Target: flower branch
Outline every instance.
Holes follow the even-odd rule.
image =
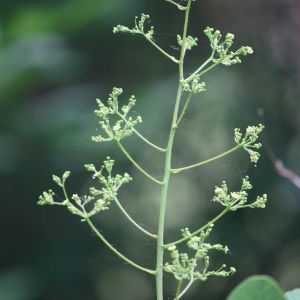
[[[141,134],[134,128],[133,129],[133,133],[134,133],[142,140],[147,144],[153,148],[161,152],[165,152],[166,150],[167,149],[158,146],[153,143],[146,138]],[[131,122],[127,120],[127,118],[118,111],[116,111],[116,114],[123,120],[124,120],[125,123]]]
[[[186,10],[186,7],[183,6],[178,4],[178,3],[175,2],[171,0],[164,0],[174,5],[180,10]]]
[[[87,221],[87,223],[99,238],[104,244],[120,258],[126,262],[130,265],[140,270],[149,274],[154,275],[156,274],[156,271],[143,267],[129,259],[121,253],[108,242],[104,237],[97,229],[94,225],[89,218],[85,220]]]
[[[223,153],[206,160],[201,162],[190,165],[185,167],[177,168],[172,169],[172,173],[177,173],[191,169],[207,164],[213,161],[217,160],[226,156],[243,147],[240,145],[236,145],[236,146],[225,152],[223,152]]]
[[[114,27],[113,32],[116,33],[122,32],[125,33],[138,34],[144,36],[146,40],[160,52],[172,61],[178,64],[179,62],[175,57],[169,54],[164,50],[156,43],[155,43],[153,38],[154,32],[154,28],[152,25],[147,31],[144,24],[150,22],[150,16],[145,14],[141,14],[140,18],[136,17],[135,18],[135,27],[131,28],[131,29],[127,27],[122,25],[118,25]]]
[[[132,157],[126,150],[121,143],[122,142],[116,141],[118,146],[130,162],[143,174],[148,178],[154,182],[160,185],[163,185],[163,182],[159,180],[158,180],[151,175],[142,168]]]
[[[157,235],[151,233],[146,230],[142,227],[135,221],[132,218],[127,212],[124,208],[119,201],[117,197],[114,197],[114,200],[121,211],[130,222],[137,228],[142,232],[151,237],[155,239],[157,238]]]
[[[257,126],[248,126],[244,135],[241,133],[239,128],[235,128],[234,133],[234,139],[237,145],[229,150],[202,162],[196,163],[185,167],[177,168],[172,169],[172,173],[177,173],[207,164],[213,161],[217,160],[226,156],[234,152],[239,149],[243,148],[249,154],[251,162],[256,164],[260,156],[259,152],[257,150],[261,149],[262,143],[256,143],[259,137],[259,135],[262,131],[264,127],[261,123]]]

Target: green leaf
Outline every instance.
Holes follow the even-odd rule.
[[[291,291],[285,293],[285,296],[287,300],[296,300],[300,299],[300,288],[296,288],[298,289],[295,289]]]
[[[282,291],[279,287],[277,283],[270,277],[262,275],[258,276],[254,276],[250,277],[238,285],[230,294],[226,300],[258,300],[256,299],[263,300],[286,300]]]

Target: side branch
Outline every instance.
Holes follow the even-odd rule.
[[[214,56],[215,51],[213,51],[211,55],[205,62],[188,77],[185,80],[185,82],[189,82],[196,76],[200,73],[200,71],[204,69],[204,67],[212,61]],[[211,65],[214,67],[218,65],[218,63],[213,64],[215,65]],[[206,69],[208,70],[212,69],[210,67]],[[201,76],[202,74],[202,73],[200,74]]]
[[[239,144],[237,145],[231,149],[221,154],[204,161],[194,164],[185,167],[172,169],[172,173],[178,173],[187,170],[204,165],[211,162],[226,156],[227,155],[228,155],[243,147],[245,145],[241,144]]]
[[[156,271],[149,269],[143,267],[135,263],[126,257],[122,254],[109,243],[104,237],[97,229],[91,221],[91,220],[87,218],[85,221],[86,221],[91,228],[105,245],[111,250],[119,257],[132,266],[140,270],[150,274],[153,275],[157,274],[156,273]]]
[[[155,239],[157,238],[157,235],[151,233],[146,230],[142,227],[136,222],[132,219],[132,218],[127,212],[121,204],[117,198],[118,197],[114,197],[114,200],[121,211],[130,222],[141,231],[147,235]]]
[[[194,282],[193,274],[191,274],[191,278],[189,282],[179,295],[178,294],[174,300],[178,300],[184,296],[184,295],[189,289]]]
[[[179,64],[179,60],[169,54],[159,46],[150,38],[148,37],[144,34],[143,34],[146,39],[147,40],[160,52],[172,61],[177,64]]]
[[[146,29],[145,22],[150,20],[150,16],[142,13],[140,17],[140,19],[139,20],[137,16],[135,19],[135,27],[131,28],[131,29],[125,26],[121,25],[117,25],[113,30],[114,33],[121,32],[135,34],[139,34],[145,37],[146,40],[150,42],[152,46],[153,46],[160,52],[172,61],[176,63],[177,64],[179,64],[179,60],[169,54],[154,42],[153,38],[154,32],[154,28],[152,25],[147,31]],[[173,5],[174,4],[176,3],[172,1]]]
[[[158,146],[154,144],[151,142],[141,134],[135,129],[133,129],[133,132],[142,140],[147,144],[157,150],[161,152],[166,152],[166,149]]]
[[[188,8],[186,7],[185,7],[181,5],[180,5],[175,2],[171,0],[166,0],[166,2],[168,2],[174,5],[180,10],[185,10]]]
[[[177,127],[179,126],[184,116],[188,106],[193,95],[194,94],[190,93],[189,94],[185,102],[180,115],[177,121],[176,126]]]
[[[188,236],[180,239],[178,240],[164,245],[164,248],[168,248],[171,246],[179,244],[185,241],[190,239],[192,237],[197,235],[201,232],[209,227],[213,224],[215,223],[223,216],[228,212],[230,211],[230,207],[227,207],[213,219],[208,222],[208,223],[192,233]]]
[[[153,143],[146,138],[140,133],[135,129],[134,130],[134,127],[132,131],[142,140],[147,144],[157,150],[162,152],[166,152],[166,149],[158,146]],[[116,114],[123,120],[127,123],[128,123],[128,120],[120,113],[118,112],[120,111],[116,111]]]
[[[122,145],[120,142],[121,141],[116,140],[116,142],[119,147],[124,154],[133,165],[142,173],[147,177],[153,181],[154,182],[160,185],[163,185],[163,182],[158,180],[144,170],[131,156]]]

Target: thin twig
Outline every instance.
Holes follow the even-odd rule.
[[[163,185],[163,182],[158,180],[152,176],[141,167],[131,156],[126,150],[120,142],[116,140],[116,142],[119,147],[124,154],[133,165],[142,173],[151,180],[156,183],[160,185]]]
[[[232,153],[237,150],[243,147],[243,144],[239,144],[237,145],[231,149],[219,155],[213,157],[204,161],[190,165],[185,167],[171,169],[172,173],[178,173],[187,170],[204,165],[211,162],[219,159],[227,155]]]
[[[113,251],[117,256],[125,261],[132,266],[140,270],[150,274],[155,276],[156,272],[155,270],[148,269],[141,266],[132,261],[125,256],[112,246],[97,229],[91,221],[91,220],[87,218],[86,221],[87,223],[95,233],[109,249]]]
[[[187,240],[188,240],[194,236],[198,234],[213,224],[214,224],[224,215],[231,210],[229,209],[231,208],[227,207],[225,209],[214,218],[207,223],[203,226],[192,233],[188,236],[182,238],[178,240],[164,245],[164,248],[169,248],[170,246],[179,244]]]
[[[166,152],[166,149],[158,146],[153,143],[146,138],[134,128],[133,127],[133,132],[141,139],[147,144],[154,148],[155,149],[162,152]],[[128,124],[128,121],[120,112],[116,111],[116,114],[123,120]]]
[[[159,46],[150,38],[148,38],[144,33],[144,36],[146,39],[148,41],[159,51],[172,61],[176,63],[177,64],[179,64],[179,60],[177,59],[173,56],[169,54]]]
[[[147,235],[151,237],[156,239],[157,237],[157,235],[151,233],[146,230],[142,227],[136,222],[132,219],[132,218],[127,212],[121,204],[117,198],[118,197],[114,197],[114,200],[119,208],[129,221],[136,227],[141,231]]]

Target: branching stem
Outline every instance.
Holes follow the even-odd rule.
[[[191,4],[192,0],[188,0],[185,12],[183,33],[182,34],[182,45],[180,54],[179,65],[179,78],[177,94],[174,107],[173,113],[172,122],[169,135],[168,142],[165,159],[165,167],[164,171],[163,184],[161,194],[159,217],[157,247],[156,278],[156,292],[157,300],[163,300],[163,266],[164,262],[163,258],[164,254],[164,241],[165,219],[166,209],[168,190],[170,178],[172,172],[171,163],[172,154],[174,139],[177,126],[178,118],[178,113],[183,90],[182,84],[181,83],[183,79],[183,67],[186,48],[185,47],[185,43],[187,35],[188,21]]]
[[[185,82],[189,82],[197,75],[198,75],[201,70],[204,69],[205,66],[211,62],[214,56],[215,51],[213,51],[210,57],[197,69],[187,78],[186,77]]]
[[[176,126],[177,127],[179,126],[184,116],[188,106],[193,95],[194,94],[190,93],[189,94],[187,98],[183,108],[182,107],[182,111],[177,121]]]
[[[216,62],[207,68],[203,70],[204,71],[198,73],[199,76],[201,76],[208,72],[216,67],[223,62],[220,60]]]
[[[192,96],[205,90],[205,82],[201,82],[200,77],[221,64],[228,66],[241,62],[240,55],[244,56],[253,53],[252,47],[244,46],[234,52],[229,50],[233,42],[234,35],[228,32],[224,40],[220,42],[222,36],[219,30],[208,27],[203,32],[209,37],[212,54],[191,74],[185,78],[184,66],[186,51],[197,45],[198,38],[187,35],[190,11],[193,0],[183,0],[184,5],[178,4],[179,0],[165,0],[184,12],[183,32],[181,36],[177,34],[177,41],[180,48],[180,53],[178,59],[168,53],[159,46],[153,38],[154,30],[152,25],[148,31],[144,31],[144,24],[151,16],[141,13],[141,18],[135,17],[135,27],[131,29],[122,25],[115,26],[114,33],[123,32],[142,35],[149,43],[170,60],[178,65],[178,84],[166,148],[160,147],[143,136],[134,126],[142,121],[141,117],[127,117],[128,113],[135,104],[135,96],[130,97],[128,105],[124,105],[120,113],[118,103],[118,98],[124,90],[114,87],[108,99],[108,105],[104,104],[101,100],[97,100],[99,108],[95,112],[100,119],[99,125],[108,136],[104,137],[100,135],[92,138],[95,142],[115,141],[120,149],[129,161],[144,175],[152,181],[161,186],[158,227],[157,234],[153,234],[145,229],[133,219],[118,200],[117,191],[123,184],[133,180],[129,174],[111,176],[114,162],[109,156],[98,171],[93,164],[86,164],[84,168],[93,173],[93,178],[98,178],[101,188],[90,187],[89,194],[81,197],[74,193],[69,200],[65,186],[65,182],[71,171],[66,171],[61,178],[53,174],[53,181],[62,188],[65,199],[57,203],[53,197],[55,193],[51,190],[43,192],[38,201],[38,205],[58,205],[65,206],[72,214],[80,216],[82,221],[86,222],[101,241],[114,253],[121,259],[130,265],[144,272],[155,276],[156,282],[156,300],[164,300],[163,275],[165,271],[173,274],[178,283],[174,300],[182,298],[196,280],[204,280],[209,276],[228,276],[236,271],[233,267],[226,271],[226,265],[222,265],[217,271],[206,271],[210,267],[208,251],[212,249],[228,253],[228,247],[220,244],[203,243],[210,233],[214,224],[228,212],[247,207],[254,208],[264,208],[267,200],[267,195],[258,196],[255,202],[247,204],[247,191],[252,188],[247,176],[243,179],[241,191],[229,193],[225,180],[220,187],[215,187],[215,195],[212,200],[219,203],[225,207],[219,214],[203,226],[191,233],[188,228],[182,229],[182,238],[165,244],[165,221],[170,179],[173,174],[199,167],[224,157],[242,148],[249,153],[251,161],[256,163],[260,156],[258,150],[262,145],[256,141],[264,126],[248,126],[244,135],[240,131],[239,127],[234,130],[234,138],[236,146],[227,151],[203,161],[179,168],[172,168],[172,159],[175,135],[188,109]],[[129,259],[120,252],[107,240],[91,221],[91,217],[97,213],[108,209],[111,201],[114,201],[126,218],[138,229],[146,235],[156,240],[156,265],[155,270],[146,268]],[[159,180],[146,171],[127,151],[121,143],[121,139],[133,133],[146,144],[156,150],[163,153],[164,163],[163,175],[160,171]],[[279,174],[291,180],[296,179],[293,173],[285,169],[279,161],[277,165]],[[176,246],[187,241],[188,253],[178,251]],[[171,263],[164,261],[164,250],[169,250],[172,259]],[[118,120],[112,125],[109,118],[111,115],[118,116]],[[191,249],[197,252],[190,258]]]

